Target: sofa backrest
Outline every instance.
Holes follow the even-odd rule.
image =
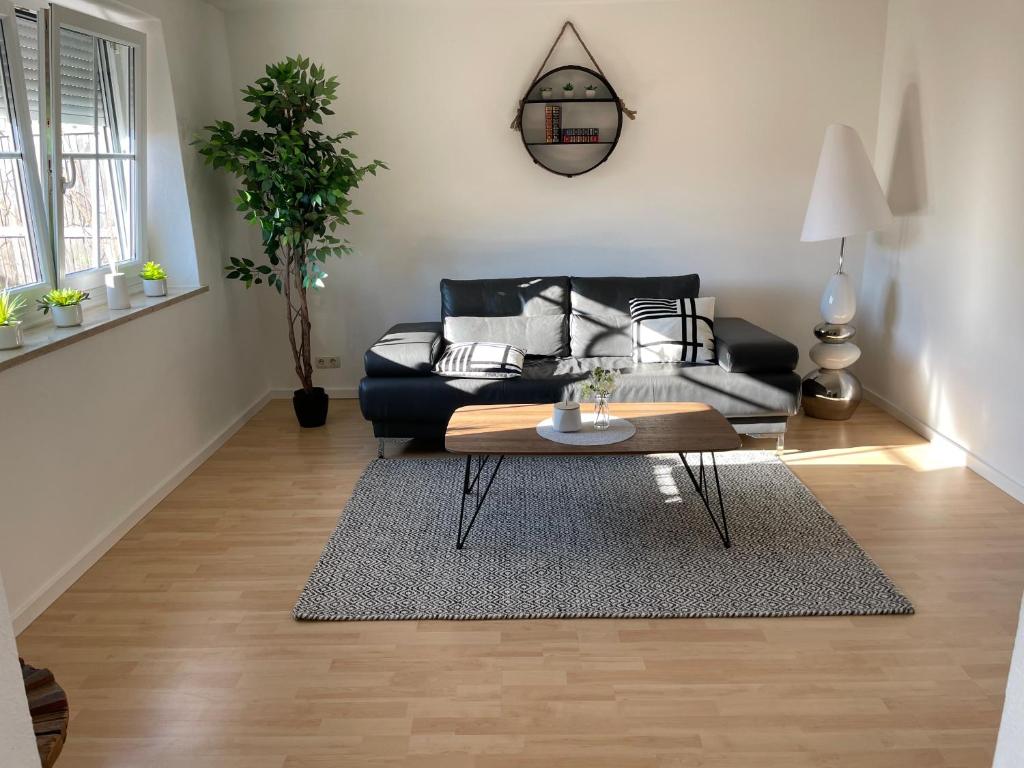
[[[489,341],[513,344],[525,350],[528,355],[561,357],[568,355],[569,278],[564,276],[467,280],[442,280],[441,287],[443,331],[445,342],[476,341]]]
[[[626,356],[632,356],[632,344],[629,300],[635,298],[695,298],[699,295],[700,281],[697,273],[683,276],[649,277],[571,277],[571,311],[569,323],[570,353],[573,357]]]

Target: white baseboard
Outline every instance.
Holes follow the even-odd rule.
[[[13,609],[11,619],[15,635],[19,634],[124,536],[137,523],[231,437],[272,398],[269,392],[261,396],[242,412],[219,434],[212,439],[190,459],[186,461],[156,486],[154,490],[130,511],[125,517],[92,540],[74,560],[50,579],[22,604]]]
[[[354,399],[358,397],[358,391],[356,387],[324,387],[325,391],[330,398],[341,399]],[[270,399],[291,399],[296,388],[274,388],[270,390],[269,395]]]
[[[887,399],[867,388],[863,388],[865,397],[870,402],[879,407],[923,437],[963,456],[965,466],[1018,501],[1024,503],[1024,485],[988,463],[965,447],[904,410]]]

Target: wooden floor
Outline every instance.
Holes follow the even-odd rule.
[[[712,766],[898,768],[990,767],[1024,577],[1024,508],[866,403],[849,424],[796,419],[787,442],[789,465],[915,603],[915,616],[772,619],[300,623],[289,612],[375,445],[353,402],[334,402],[326,430],[298,431],[287,401],[274,401],[128,534],[19,638],[20,651],[32,665],[50,667],[68,692],[73,715],[61,766],[151,766],[267,768],[282,766],[571,766],[601,768]]]

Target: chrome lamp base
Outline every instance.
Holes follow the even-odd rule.
[[[838,369],[819,369],[806,376],[802,383],[802,403],[805,414],[814,418],[830,420],[847,420],[853,415],[862,400],[862,387],[856,376],[847,370]]]

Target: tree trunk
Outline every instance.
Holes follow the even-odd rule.
[[[301,285],[301,276],[299,280],[300,302],[299,317],[301,333],[301,353],[303,372],[303,385],[307,392],[313,390],[313,371],[311,355],[311,323],[309,317],[307,290],[305,286]]]
[[[297,343],[295,329],[295,322],[302,313],[295,311],[292,301],[292,290],[297,268],[294,250],[289,248],[286,258],[284,288],[284,292],[288,330],[288,337],[293,357],[294,369],[304,389],[308,391],[312,389],[311,372],[307,377],[303,362],[303,357]],[[297,282],[301,290],[301,277]],[[302,300],[305,305],[305,296],[303,291]],[[305,355],[308,357],[308,347]],[[306,321],[308,325],[308,316]]]

